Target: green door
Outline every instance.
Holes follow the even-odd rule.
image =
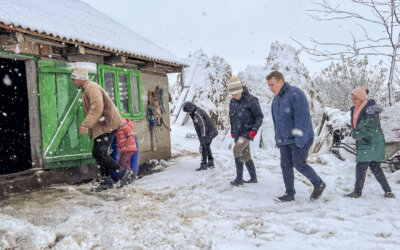
[[[84,119],[84,115],[81,100],[81,91],[74,86],[71,77],[72,70],[68,68],[67,62],[39,60],[38,65],[39,71],[38,75],[39,81],[39,93],[42,146],[42,155],[44,159],[44,168],[49,169],[95,163],[91,155],[93,141],[89,139],[88,134],[79,134],[79,127]],[[96,76],[90,73],[90,78],[96,81]]]

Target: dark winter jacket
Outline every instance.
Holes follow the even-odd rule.
[[[200,141],[200,143],[204,144],[211,143],[212,139],[216,137],[218,134],[218,132],[215,127],[213,123],[207,113],[202,109],[198,107],[194,104],[190,102],[185,102],[183,107],[183,111],[187,112],[191,112],[190,116],[192,120],[197,134]]]
[[[303,91],[296,87],[285,83],[279,93],[274,98],[271,106],[274,125],[276,142],[278,146],[283,145],[296,144],[297,147],[303,148],[310,140],[314,138],[314,133],[311,120],[309,107],[307,99]]]
[[[246,87],[243,88],[242,97],[238,100],[232,98],[230,102],[229,111],[230,120],[231,128],[231,134],[233,134],[236,142],[240,135],[252,140],[254,139],[249,137],[249,133],[254,130],[254,131],[258,132],[263,120],[263,114],[260,107],[258,99],[252,95],[250,93]]]
[[[370,99],[366,105],[361,111],[357,120],[357,130],[352,125],[352,136],[356,141],[357,154],[356,158],[356,162],[384,161],[385,157],[385,141],[383,132],[380,123],[379,114],[382,110],[376,103],[374,100]],[[351,109],[351,124],[353,124],[353,114],[355,109],[354,105]]]

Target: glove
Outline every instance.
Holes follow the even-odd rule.
[[[232,133],[231,132],[231,137],[234,138],[235,138],[234,134]]]
[[[249,137],[252,138],[254,138],[256,136],[257,132],[253,130],[249,133]]]

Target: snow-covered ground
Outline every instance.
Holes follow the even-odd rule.
[[[229,183],[235,176],[232,153],[219,142],[212,144],[217,167],[211,170],[196,172],[200,160],[197,139],[185,139],[186,133],[195,131],[188,127],[174,127],[172,137],[175,158],[169,161],[166,170],[137,180],[133,185],[119,190],[115,189],[97,194],[89,192],[90,184],[75,186],[63,185],[23,194],[16,195],[0,202],[0,249],[18,247],[25,249],[228,249],[400,249],[400,199],[383,199],[383,192],[372,175],[368,174],[362,199],[349,199],[342,196],[353,188],[355,163],[340,161],[332,155],[310,155],[309,162],[327,183],[327,188],[321,199],[312,202],[308,199],[313,187],[304,177],[296,173],[296,202],[278,203],[273,199],[284,192],[278,151],[252,150],[260,182],[233,188]],[[399,173],[392,174],[385,171],[395,194],[400,195]]]

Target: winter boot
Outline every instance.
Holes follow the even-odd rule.
[[[344,197],[353,198],[360,198],[361,196],[361,194],[357,192],[354,191],[348,194],[344,195]]]
[[[253,160],[249,160],[249,161],[245,163],[245,165],[247,169],[250,176],[250,180],[246,181],[242,181],[245,183],[258,183],[257,177],[256,175],[256,171]]]
[[[100,180],[100,184],[96,187],[92,187],[91,190],[93,192],[100,192],[104,190],[112,189],[113,187],[113,181],[111,177],[112,176],[103,176],[101,182]]]
[[[119,182],[119,186],[117,186],[118,189],[123,187],[134,182],[135,178],[135,175],[133,171],[126,171],[124,175],[120,178]]]
[[[314,186],[314,189],[310,197],[310,200],[315,200],[319,198],[322,194],[325,188],[326,188],[326,185],[323,181],[320,185],[316,186]]]
[[[386,192],[384,195],[385,198],[395,198],[395,197],[394,193],[390,192]]]
[[[201,166],[200,167],[196,169],[196,171],[207,170],[207,164],[205,163],[201,163]]]
[[[295,199],[294,195],[290,195],[286,194],[282,196],[277,198],[279,199],[278,200],[282,202],[285,202],[294,201]]]
[[[208,159],[207,168],[215,168],[214,161],[213,159]]]
[[[243,160],[240,156],[239,158],[235,158],[236,170],[237,175],[236,179],[230,182],[230,184],[236,186],[243,185]]]

